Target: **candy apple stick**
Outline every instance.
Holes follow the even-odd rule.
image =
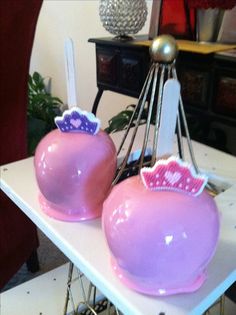
[[[164,85],[163,91],[162,108],[161,112],[160,125],[158,137],[157,150],[157,158],[167,157],[173,154],[173,148],[175,135],[175,131],[177,119],[178,111],[178,107],[180,95],[180,85],[177,79],[168,79]]]
[[[76,73],[75,69],[74,52],[73,43],[72,39],[68,38],[65,42],[65,67],[66,73],[67,91],[68,107],[71,108],[77,106],[77,98],[76,79]]]

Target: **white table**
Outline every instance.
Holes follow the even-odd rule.
[[[114,274],[111,268],[109,252],[101,227],[100,219],[85,222],[71,223],[58,221],[47,216],[40,208],[38,201],[38,189],[35,178],[32,158],[9,164],[1,167],[1,188],[19,207],[48,237],[98,288],[111,301],[126,315],[158,315],[162,312],[168,315],[202,314],[207,308],[213,304],[236,279],[236,158],[203,145],[194,142],[194,147],[198,164],[209,176],[213,175],[218,180],[223,182],[227,190],[216,197],[217,204],[222,215],[221,220],[221,231],[216,253],[208,268],[208,279],[198,291],[194,293],[165,297],[152,297],[139,294],[125,287]],[[119,143],[121,135],[117,133],[114,137],[115,143]],[[140,147],[140,143],[136,143],[136,147]]]

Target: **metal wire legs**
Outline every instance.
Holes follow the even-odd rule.
[[[135,171],[138,173],[143,166],[153,166],[158,158],[157,153],[157,147],[159,132],[162,109],[162,101],[164,84],[169,79],[177,79],[177,75],[175,65],[175,60],[171,63],[161,63],[153,62],[149,71],[132,116],[120,144],[118,151],[118,156],[121,151],[126,141],[129,132],[131,132],[131,139],[127,147],[126,153],[121,163],[118,168],[116,177],[113,182],[114,186],[119,180],[124,172]],[[185,159],[185,155],[182,137],[183,131],[186,138],[192,165],[197,173],[200,173],[194,154],[192,143],[191,141],[182,99],[180,95],[176,132],[178,142],[178,149],[180,158]],[[139,158],[130,166],[128,162],[135,140],[139,126],[144,123],[142,119],[144,111],[147,111],[147,116],[145,129],[141,151]],[[153,117],[155,117],[154,126],[154,133],[152,137],[151,157],[149,161],[145,161],[145,155],[147,151],[147,145],[150,139],[151,121]],[[207,187],[211,194],[216,195],[220,190],[212,183],[208,183]]]
[[[62,315],[99,315],[122,315],[118,310],[105,296],[101,294],[93,284],[85,277],[83,273],[70,262],[69,265],[67,283],[67,287],[64,307]],[[77,286],[77,293],[73,292],[72,286]]]

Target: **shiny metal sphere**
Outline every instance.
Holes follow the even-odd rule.
[[[156,37],[152,42],[152,43],[150,47],[150,53],[151,57],[154,62],[165,63],[169,63],[173,62],[176,58],[178,53],[178,47],[174,37],[173,37],[169,35],[163,35]]]
[[[135,34],[142,29],[146,21],[148,11],[147,8],[147,4],[145,0],[100,0],[99,9],[99,13],[101,21],[105,29],[112,34],[122,37],[120,38]]]

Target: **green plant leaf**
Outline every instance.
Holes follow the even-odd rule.
[[[107,128],[104,130],[109,133],[110,133],[122,130],[126,128],[129,122],[132,115],[133,115],[133,111],[131,110],[124,110],[109,120],[108,124],[109,124]]]
[[[43,136],[50,131],[56,127],[54,122],[54,118],[62,114],[60,107],[63,103],[59,98],[51,95],[51,93],[47,92],[45,86],[44,79],[38,72],[34,72],[32,76],[30,74],[28,81],[28,106],[27,110],[28,126],[28,151],[30,155],[34,153],[35,148]]]
[[[124,110],[119,113],[113,117],[108,121],[108,127],[104,129],[107,133],[111,133],[119,131],[126,129],[133,114],[135,109],[136,105],[131,104],[126,107],[126,110]],[[148,109],[146,108],[145,107],[143,111],[141,117],[140,124],[142,124],[146,122],[148,113]],[[133,119],[133,124],[134,126],[138,116],[138,112],[137,110]],[[153,116],[151,122],[151,123],[155,120]]]

